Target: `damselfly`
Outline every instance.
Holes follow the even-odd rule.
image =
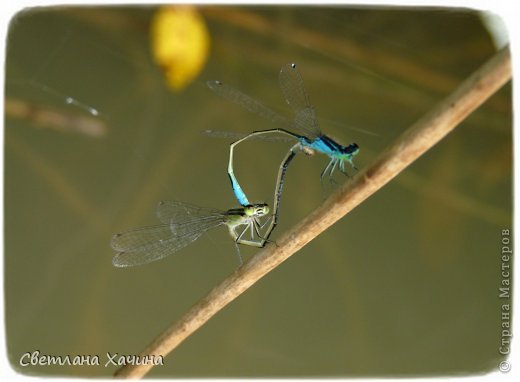
[[[157,216],[162,224],[158,225],[139,228],[114,235],[111,241],[111,247],[118,253],[113,257],[112,264],[117,267],[124,267],[141,265],[164,258],[187,246],[209,230],[222,225],[227,226],[229,233],[235,242],[238,255],[241,260],[238,244],[260,247],[264,246],[271,232],[264,237],[260,232],[269,220],[274,220],[273,216],[262,224],[259,219],[269,214],[268,204],[255,204],[225,211],[202,207],[178,201],[161,201],[157,208]],[[250,233],[251,239],[245,239],[246,232]]]
[[[337,166],[343,174],[348,175],[345,169],[345,162],[349,163],[357,171],[352,159],[359,153],[359,146],[355,143],[343,146],[321,132],[316,117],[314,108],[310,103],[302,78],[294,62],[282,67],[279,76],[279,84],[285,100],[294,111],[294,120],[292,121],[282,116],[258,101],[236,89],[219,81],[208,81],[207,86],[219,95],[243,107],[252,112],[260,115],[286,127],[252,132],[240,141],[252,137],[264,134],[279,133],[295,138],[298,142],[298,148],[308,154],[312,154],[316,151],[326,155],[331,159],[320,175],[321,179],[328,173],[330,178]],[[296,133],[290,130],[298,131]]]

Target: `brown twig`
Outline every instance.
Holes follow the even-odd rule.
[[[271,245],[261,251],[242,267],[238,269],[195,305],[183,316],[158,337],[140,354],[165,356],[169,353],[225,306],[240,295],[270,271],[275,268],[382,187],[414,161],[443,138],[471,113],[510,79],[512,74],[509,49],[505,47],[461,84],[458,89],[405,132],[369,166],[344,185],[320,206],[279,239],[277,246]],[[116,377],[139,378],[145,375],[154,365],[127,365],[116,371]]]

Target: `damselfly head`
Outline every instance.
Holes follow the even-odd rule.
[[[268,205],[264,203],[259,203],[261,204],[255,204],[247,206],[244,207],[244,211],[247,216],[254,217],[260,217],[268,214],[269,213],[269,209]]]
[[[341,153],[351,158],[359,153],[359,147],[356,143],[352,143],[347,146],[342,146],[341,149]]]

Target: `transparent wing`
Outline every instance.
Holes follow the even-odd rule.
[[[225,213],[217,209],[202,207],[187,203],[176,201],[162,201],[158,203],[156,214],[160,221],[165,224],[169,224],[173,223],[180,224],[191,222],[195,223],[201,221],[225,219]]]
[[[182,237],[191,235],[194,233],[201,232],[203,233],[212,228],[226,223],[229,219],[225,216],[219,215],[208,215],[210,216],[200,217],[196,219],[186,220],[178,223],[172,222],[170,226],[171,231],[175,237]]]
[[[321,132],[317,121],[314,108],[310,103],[307,93],[304,86],[303,80],[295,64],[291,63],[283,66],[279,74],[279,85],[286,101],[294,111],[295,115],[295,128],[299,130],[302,134],[311,139],[321,136]]]
[[[291,121],[277,113],[260,102],[254,99],[234,88],[219,81],[208,81],[207,84],[210,89],[220,96],[243,107],[249,111],[259,115],[272,121],[289,127],[293,125]]]
[[[114,235],[111,242],[112,248],[118,252],[113,258],[112,262],[115,267],[123,267],[141,265],[161,259],[172,254],[185,247],[197,239],[204,233],[212,228],[222,224],[222,219],[213,219],[198,223],[190,222],[187,224],[174,224],[170,225],[166,224],[140,228]]]
[[[243,138],[249,135],[251,140],[252,139],[273,142],[281,142],[285,143],[290,142],[294,142],[295,138],[284,135],[284,136],[272,134],[251,135],[251,133],[244,133],[231,131],[215,130],[205,130],[200,132],[203,135],[214,138],[221,138],[225,139],[238,140]]]
[[[181,240],[173,235],[172,231],[168,225],[159,225],[140,228],[114,235],[111,242],[112,248],[118,252],[113,258],[112,262],[114,266],[119,267],[135,266],[144,264],[161,259],[173,253],[187,245],[196,239],[200,234],[198,236],[186,237],[187,240]]]

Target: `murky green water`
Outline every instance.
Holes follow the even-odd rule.
[[[203,73],[182,92],[172,93],[150,55],[148,28],[154,8],[91,8],[46,8],[20,13],[11,23],[7,53],[6,98],[31,105],[15,116],[9,108],[5,123],[5,272],[7,346],[11,363],[20,373],[44,375],[109,376],[116,367],[105,367],[106,353],[135,354],[238,266],[238,262],[225,229],[217,229],[170,258],[142,267],[118,270],[111,265],[110,237],[116,232],[143,225],[157,224],[154,212],[158,200],[172,199],[225,209],[236,206],[226,173],[228,141],[201,137],[201,129],[251,131],[275,126],[214,95],[204,84],[209,78],[225,81],[287,113],[277,83],[278,69],[287,62],[297,62],[324,131],[344,143],[357,142],[362,149],[356,164],[362,168],[494,53],[494,46],[477,13],[456,10],[287,7],[223,7],[199,8],[210,31],[211,49]],[[500,361],[501,305],[509,301],[499,298],[502,230],[512,227],[512,150],[511,91],[509,83],[449,136],[380,191],[240,297],[172,353],[150,376],[218,377],[375,376],[471,374],[494,370]],[[318,206],[330,190],[320,188],[319,176],[328,159],[298,156],[288,170],[278,235]],[[278,164],[287,147],[285,143],[251,142],[237,153],[237,174],[252,201],[270,200]],[[101,366],[20,366],[21,355],[38,350],[43,355],[99,355]],[[64,130],[38,125],[38,112],[50,109],[65,115]],[[92,137],[76,130],[88,118],[102,132]],[[349,126],[368,130],[377,136],[350,130]],[[99,116],[89,115],[87,107],[98,109]],[[246,259],[256,250],[243,249]]]

